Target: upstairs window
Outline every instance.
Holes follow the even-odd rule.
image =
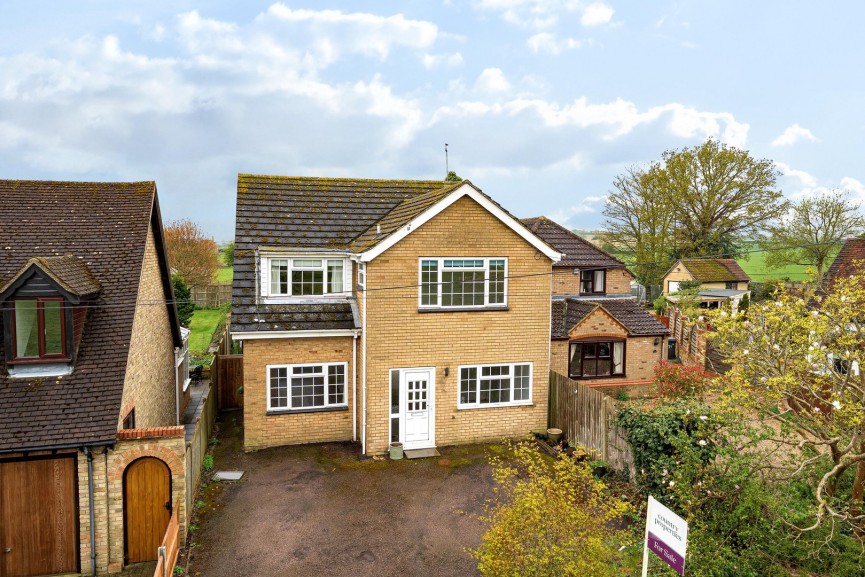
[[[605,293],[605,270],[582,270],[580,273],[580,290],[581,294],[600,294]]]
[[[270,258],[269,263],[270,282],[269,287],[271,296],[317,296],[345,292],[344,284],[345,264],[343,259],[303,258]]]
[[[63,300],[59,299],[17,299],[13,301],[12,315],[13,337],[13,356],[15,360],[27,361],[50,360],[54,359],[61,360],[66,358],[65,328]]]
[[[419,304],[421,309],[455,309],[497,307],[505,307],[507,300],[507,258],[425,258],[420,260],[420,285]]]

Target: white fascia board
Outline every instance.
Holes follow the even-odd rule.
[[[354,254],[349,251],[340,249],[330,249],[323,247],[297,247],[266,245],[261,245],[257,247],[261,254],[268,257],[281,256],[292,256],[301,254],[305,257],[311,257],[320,255],[323,258],[332,257],[336,255],[350,257]]]
[[[562,255],[553,249],[469,184],[464,184],[393,233],[387,238],[369,250],[360,254],[360,262],[368,262],[374,259],[403,239],[413,231],[436,216],[464,196],[468,196],[474,200],[503,223],[555,263],[561,260]]]
[[[340,337],[353,337],[360,334],[360,329],[335,329],[333,330],[317,330],[295,331],[271,331],[249,332],[235,332],[231,333],[233,340],[276,339],[305,338]]]

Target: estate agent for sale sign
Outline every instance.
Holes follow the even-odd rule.
[[[687,522],[649,495],[646,524],[646,534],[642,576],[647,576],[648,560],[648,551],[653,552],[680,575],[684,575],[684,571],[688,529]]]

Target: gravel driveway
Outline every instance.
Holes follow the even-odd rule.
[[[476,564],[466,549],[478,546],[483,527],[476,517],[485,498],[491,495],[492,482],[486,456],[496,447],[474,446],[444,449],[440,458],[407,461],[359,460],[359,445],[331,444],[268,449],[248,454],[242,452],[240,412],[222,414],[215,456],[216,470],[243,470],[247,473],[240,482],[211,482],[199,495],[206,504],[198,509],[188,563],[189,574],[206,577],[269,576],[464,576],[477,575]]]

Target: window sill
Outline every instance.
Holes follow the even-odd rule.
[[[268,409],[266,412],[266,416],[274,416],[290,414],[316,413],[323,412],[335,412],[348,411],[348,406],[323,407],[319,407],[296,409]]]
[[[7,368],[9,377],[25,379],[30,378],[57,377],[69,375],[73,372],[73,368],[71,364],[53,364],[52,363],[39,363],[19,364],[15,366],[10,364]]]
[[[519,401],[521,402],[509,403],[483,404],[471,405],[458,405],[456,409],[461,410],[489,409],[498,408],[521,407],[530,407],[535,405],[532,401]]]
[[[574,380],[585,380],[608,379],[622,379],[627,378],[627,374],[617,374],[615,375],[611,375],[589,376],[570,376],[567,378]]]
[[[419,308],[418,313],[443,313],[466,312],[504,312],[509,311],[509,307],[505,305],[505,306],[472,307],[456,307],[434,308]]]

